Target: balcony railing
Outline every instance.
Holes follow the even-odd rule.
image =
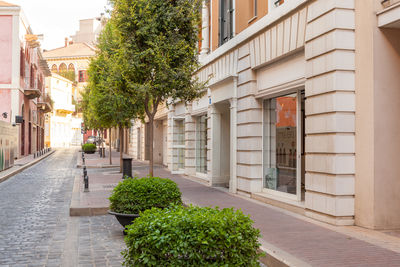
[[[37,104],[38,109],[42,110],[45,113],[51,112],[53,108],[54,102],[51,98],[49,94],[45,94],[41,96]]]

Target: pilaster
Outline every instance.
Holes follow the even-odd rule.
[[[195,122],[192,116],[191,117],[192,108],[192,104],[190,103],[191,104],[187,104],[186,108],[185,117],[185,174],[188,175],[192,175],[192,176],[196,174],[196,165],[195,144],[196,140],[195,139],[196,135]]]
[[[354,186],[355,164],[355,86],[354,82],[355,72],[355,25],[354,0],[330,0],[328,1],[315,1],[308,7],[305,50],[306,65],[305,112],[305,150],[306,154],[305,165],[305,183],[306,189],[305,198],[306,214],[310,217],[330,223],[340,225],[350,225],[354,223]]]

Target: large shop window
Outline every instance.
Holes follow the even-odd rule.
[[[292,198],[300,201],[303,199],[304,177],[304,122],[304,92],[290,94],[273,98],[264,101],[264,134],[263,138],[264,142],[263,157],[263,186],[267,192]]]
[[[198,173],[202,173],[206,174],[207,172],[207,116],[205,115],[203,116],[199,116],[196,121],[196,170]]]
[[[175,172],[181,172],[184,170],[185,164],[185,131],[184,120],[182,119],[174,119],[173,132],[173,148],[172,171]]]

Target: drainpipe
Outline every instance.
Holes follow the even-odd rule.
[[[233,84],[234,82],[233,94],[232,98],[230,100],[230,117],[231,117],[230,121],[231,125],[230,138],[231,147],[230,156],[230,182],[229,191],[232,193],[236,194],[237,192],[237,77],[234,77],[234,79]]]

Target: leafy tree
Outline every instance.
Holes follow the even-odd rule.
[[[198,68],[197,48],[201,1],[197,0],[110,0],[113,6],[112,19],[120,36],[121,58],[121,70],[127,82],[127,87],[120,87],[123,93],[127,95],[132,99],[139,99],[142,103],[149,122],[150,162],[149,175],[153,176],[153,144],[154,118],[160,103],[172,104],[178,101],[189,102],[200,96],[203,87],[193,76],[194,71]]]
[[[111,20],[105,27],[99,39],[97,54],[95,58],[91,61],[88,72],[89,76],[88,84],[83,95],[84,117],[85,122],[90,128],[101,129],[115,127],[119,127],[120,151],[120,171],[122,171],[123,135],[123,129],[130,126],[131,119],[135,118],[142,113],[141,109],[141,105],[136,102],[134,98],[127,98],[119,92],[124,91],[127,86],[127,82],[123,77],[118,65],[119,59],[119,43],[114,26]],[[110,165],[111,163],[111,144],[110,146]]]

